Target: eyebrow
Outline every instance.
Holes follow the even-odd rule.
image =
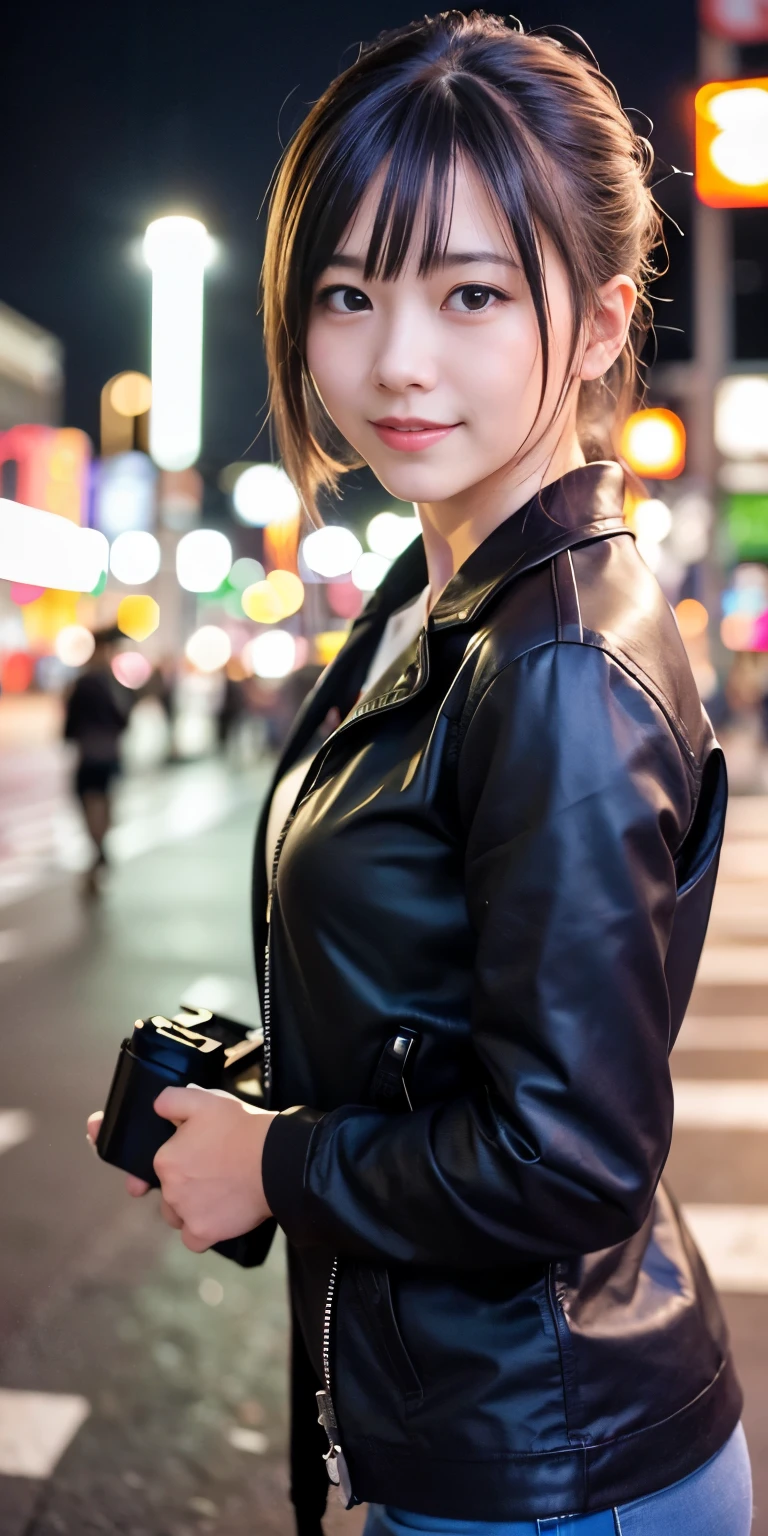
[[[446,252],[437,265],[445,267],[456,267],[476,263],[501,265],[520,271],[520,263],[510,255],[502,255],[495,251],[481,251],[467,252]],[[333,254],[328,263],[328,267],[340,267],[360,272],[364,272],[365,262],[364,258],[338,252]]]

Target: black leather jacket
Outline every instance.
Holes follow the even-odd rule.
[[[669,607],[623,524],[623,471],[603,462],[567,473],[493,531],[447,584],[415,646],[318,751],[278,847],[263,992],[273,1108],[283,1110],[266,1137],[264,1171],[267,1199],[288,1237],[294,1310],[294,1493],[302,1530],[316,1529],[321,1495],[301,1446],[329,1447],[315,1423],[314,1387],[322,1386],[324,1321],[332,1397],[354,1496],[438,1516],[500,1521],[589,1512],[644,1496],[690,1473],[719,1449],[739,1420],[741,1397],[713,1287],[670,1193],[659,1183],[672,1137],[673,1099],[668,1058],[690,996],[710,910],[726,805],[725,769]],[[305,705],[279,763],[276,779],[306,750],[331,703],[350,710],[387,617],[427,583],[421,539],[397,560]],[[256,852],[254,914],[258,959],[267,947],[264,811]]]

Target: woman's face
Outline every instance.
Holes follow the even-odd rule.
[[[334,424],[395,498],[426,503],[451,499],[514,462],[535,421],[543,376],[539,329],[528,286],[478,177],[458,164],[455,197],[444,263],[425,277],[418,274],[419,229],[401,274],[394,280],[364,280],[363,270],[382,182],[375,180],[334,256],[316,284],[308,325],[307,362],[317,391]],[[535,463],[547,459],[564,427],[563,415],[539,438],[557,405],[571,343],[572,313],[566,271],[550,240],[543,237],[546,288],[550,307],[550,362],[547,394],[533,438]],[[534,466],[528,444],[515,469],[515,480]],[[575,412],[575,386],[570,404]]]

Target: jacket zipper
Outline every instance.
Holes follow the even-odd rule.
[[[338,1269],[338,1256],[334,1256],[324,1310],[322,1354],[325,1389],[316,1393],[319,1415],[318,1422],[325,1428],[330,1446],[324,1458],[329,1479],[337,1489],[339,1499],[347,1509],[358,1502],[353,1494],[346,1460],[339,1441],[338,1428],[331,1392],[330,1359],[330,1339],[334,1298]],[[274,852],[266,913],[267,935],[265,950],[263,1026],[264,1053],[263,1058],[263,1084],[265,1103],[269,1104],[271,1096],[271,1060],[270,949],[271,915],[278,863],[282,847],[296,811],[296,806],[282,828]]]
[[[318,1421],[325,1429],[330,1446],[324,1457],[329,1479],[337,1489],[338,1495],[344,1507],[349,1508],[359,1502],[353,1493],[346,1459],[339,1441],[338,1425],[331,1392],[330,1343],[333,1307],[339,1264],[338,1254],[333,1259],[324,1312],[322,1354],[325,1388],[316,1393],[319,1414]],[[324,744],[325,750],[308,786],[294,806],[282,829],[274,850],[266,912],[267,934],[264,959],[263,1055],[263,1083],[265,1102],[269,1106],[271,1095],[271,1051],[270,946],[271,916],[279,859],[286,836],[299,807],[311,792],[321,772],[330,746],[339,734],[350,726],[358,716],[341,723]],[[425,630],[418,637],[418,659],[424,682],[428,673]],[[407,694],[393,698],[383,695],[384,702],[378,705],[377,712],[387,710],[411,695]],[[368,713],[378,704],[374,695],[360,713]]]

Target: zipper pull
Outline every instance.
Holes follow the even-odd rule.
[[[351,1508],[359,1502],[353,1493],[349,1471],[343,1451],[337,1439],[338,1427],[331,1395],[329,1391],[317,1391],[316,1396],[319,1412],[318,1422],[325,1429],[330,1447],[323,1457],[329,1479],[336,1489],[338,1497],[344,1508]]]
[[[266,910],[266,920],[267,924],[270,924],[273,895],[273,889],[271,886],[268,893],[268,898]]]

